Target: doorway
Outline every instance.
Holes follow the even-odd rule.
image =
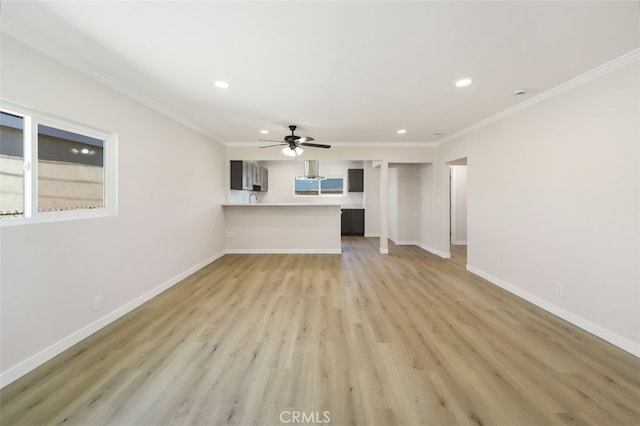
[[[468,179],[467,158],[462,158],[448,163],[449,169],[449,236],[450,252],[453,258],[459,258],[466,263],[467,245],[467,193]]]

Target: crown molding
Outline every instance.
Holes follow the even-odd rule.
[[[436,146],[440,146],[471,132],[487,126],[491,124],[553,98],[559,95],[596,79],[602,76],[638,61],[640,60],[640,48],[631,51],[615,59],[586,72],[525,101],[500,112],[456,132],[446,137],[437,143]]]
[[[341,147],[369,147],[392,148],[401,147],[412,148],[434,148],[438,145],[433,142],[421,142],[416,141],[412,142],[334,142],[332,146]]]
[[[49,42],[0,15],[0,32],[23,43],[28,46],[60,62],[93,79],[142,104],[197,132],[207,138],[219,143],[202,129],[178,113],[151,99],[130,87],[114,81],[96,71],[88,65],[75,59],[65,50]]]
[[[332,145],[332,147],[345,148],[372,148],[376,147],[385,148],[395,148],[399,147],[410,148],[435,148],[437,144],[433,142],[326,142]],[[224,145],[229,148],[242,148],[261,147],[267,144],[269,142],[225,142]]]

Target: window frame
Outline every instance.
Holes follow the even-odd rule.
[[[293,186],[293,197],[301,197],[305,198],[310,197],[345,197],[345,186],[346,176],[328,176],[324,178],[326,179],[342,179],[342,193],[338,194],[331,194],[333,193],[325,194],[322,193],[322,187],[321,182],[323,179],[310,179],[302,177],[294,177]],[[296,186],[295,182],[298,180],[313,180],[318,182],[318,194],[296,194]]]
[[[0,227],[62,221],[114,216],[118,214],[117,177],[118,135],[114,133],[38,111],[12,102],[0,99],[0,111],[6,113],[22,117],[24,121],[23,138],[23,164],[24,212],[22,217],[5,218],[0,220]],[[104,207],[92,209],[82,209],[38,212],[38,128],[39,124],[99,139],[104,140],[103,155],[103,193]]]

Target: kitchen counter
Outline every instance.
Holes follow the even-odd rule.
[[[313,253],[336,254],[341,253],[341,204],[277,203],[224,203],[223,208],[226,227],[227,243],[227,253]]]
[[[224,207],[341,207],[341,204],[336,203],[334,204],[323,204],[301,203],[225,203],[221,205]]]

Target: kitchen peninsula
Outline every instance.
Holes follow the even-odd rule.
[[[225,217],[227,237],[227,253],[314,253],[337,254],[341,253],[341,204],[281,203],[227,203],[222,205]]]

